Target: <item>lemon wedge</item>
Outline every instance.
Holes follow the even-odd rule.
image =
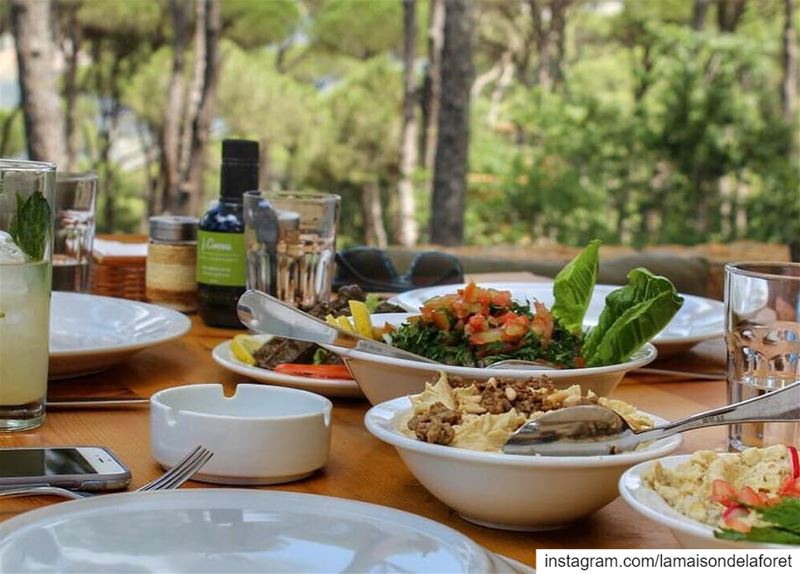
[[[353,321],[355,324],[356,332],[363,337],[373,339],[373,328],[369,310],[366,304],[362,302],[354,300],[348,301]]]
[[[344,316],[340,316],[336,318],[339,328],[352,333],[355,333],[356,331],[348,317]]]
[[[247,365],[254,365],[257,364],[253,355],[261,345],[261,342],[253,336],[242,334],[240,334],[235,336],[231,343],[230,347],[231,351],[236,358]]]

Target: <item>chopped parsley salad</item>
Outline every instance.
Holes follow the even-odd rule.
[[[391,330],[385,337],[391,345],[448,365],[472,367],[486,367],[496,362],[511,359],[533,361],[549,367],[562,368],[594,367],[622,363],[665,327],[684,303],[670,281],[643,268],[634,269],[628,275],[628,285],[610,292],[596,327],[584,331],[583,322],[595,285],[599,260],[599,241],[594,241],[562,270],[554,280],[554,303],[550,309],[538,301],[524,304],[513,301],[509,291],[482,288],[472,283],[452,294],[432,298],[423,305],[418,316],[411,317],[401,326]]]

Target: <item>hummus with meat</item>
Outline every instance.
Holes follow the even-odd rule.
[[[400,422],[400,431],[421,441],[480,451],[499,451],[510,435],[525,423],[535,419],[550,411],[565,407],[588,404],[600,404],[617,412],[636,430],[653,427],[652,420],[632,406],[621,401],[598,397],[590,391],[584,394],[578,384],[565,389],[557,389],[546,376],[526,380],[494,378],[485,381],[472,381],[468,383],[457,377],[449,377],[441,372],[435,384],[426,383],[425,391],[411,397],[412,409]]]
[[[781,444],[765,448],[750,448],[738,454],[722,454],[711,451],[699,451],[694,453],[689,460],[670,470],[656,461],[643,476],[644,483],[658,493],[672,508],[692,519],[714,526],[718,525],[726,506],[712,499],[712,483],[718,479],[724,480],[738,490],[749,486],[756,492],[773,496],[778,495],[782,484],[791,471],[787,461],[787,448]]]

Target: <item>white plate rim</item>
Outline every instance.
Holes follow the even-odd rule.
[[[694,295],[680,293],[679,295],[688,301],[709,305],[719,310],[719,319],[714,328],[706,332],[691,336],[679,337],[667,337],[660,333],[651,340],[657,345],[686,344],[696,344],[711,339],[722,337],[724,333],[725,306],[723,302],[712,299]],[[437,292],[446,288],[450,290],[463,288],[466,284],[455,284],[452,285],[422,288],[400,293],[392,297],[388,302],[402,307],[412,313],[418,313],[418,307],[410,302],[412,298],[429,298],[420,294],[428,292]],[[552,289],[553,282],[549,281],[541,282],[479,282],[479,286],[484,287],[505,290],[536,289],[547,285]],[[597,294],[598,288],[602,293],[621,287],[607,284],[598,284],[594,286]]]
[[[90,294],[54,291],[52,297],[63,297],[110,301],[116,305],[120,304],[146,310],[151,313],[155,313],[166,318],[170,323],[175,324],[175,328],[168,333],[135,343],[117,343],[94,347],[86,347],[77,349],[51,350],[48,355],[52,358],[65,358],[134,352],[180,338],[190,331],[192,324],[190,319],[179,312],[152,304],[120,298],[109,297]]]
[[[644,485],[642,479],[643,474],[657,461],[666,467],[671,468],[689,460],[692,455],[688,454],[663,457],[656,460],[644,461],[626,470],[619,479],[618,487],[620,494],[627,504],[644,516],[670,529],[708,540],[717,540],[714,536],[714,528],[710,526],[683,515],[676,510],[671,508],[654,490]],[[639,499],[639,495],[644,492],[651,493],[664,503],[670,513],[654,508]],[[791,548],[798,548],[798,546],[767,543],[759,543],[747,542],[751,544],[758,544],[758,547],[782,549]],[[719,453],[724,455],[729,453]]]
[[[493,564],[490,551],[452,527],[423,516],[395,508],[362,501],[317,494],[285,491],[226,488],[204,488],[200,489],[180,489],[144,492],[125,492],[100,496],[51,505],[18,515],[0,524],[0,552],[14,541],[14,534],[18,536],[29,530],[64,520],[71,515],[89,514],[99,510],[112,513],[123,505],[134,506],[141,504],[145,507],[161,502],[166,498],[168,504],[179,498],[187,498],[190,502],[178,508],[208,508],[214,505],[213,499],[210,505],[202,500],[210,498],[230,501],[235,498],[239,507],[244,508],[248,500],[273,498],[286,504],[293,502],[299,506],[307,503],[308,508],[325,506],[341,514],[368,520],[370,512],[380,521],[390,523],[401,523],[406,529],[422,532],[427,531],[442,541],[459,542],[461,548],[471,548],[476,557],[482,557],[487,569]],[[253,507],[263,507],[266,503],[252,502]],[[193,506],[193,498],[199,499]]]
[[[219,365],[237,374],[255,379],[262,382],[287,385],[313,392],[324,393],[328,391],[347,392],[349,397],[364,397],[355,380],[339,379],[324,379],[280,374],[268,369],[247,365],[232,356],[230,349],[232,338],[216,345],[212,351],[212,358]],[[254,335],[266,341],[271,335]]]
[[[551,457],[520,455],[512,455],[501,453],[476,451],[425,442],[413,439],[402,434],[393,426],[397,417],[412,407],[409,397],[400,397],[379,404],[368,410],[364,418],[365,427],[375,437],[397,448],[431,456],[490,465],[496,465],[538,468],[579,468],[613,466],[625,466],[661,457],[679,448],[683,440],[680,434],[658,440],[642,450],[611,455],[563,457]],[[669,421],[655,415],[641,411],[653,419],[656,424],[663,424]]]

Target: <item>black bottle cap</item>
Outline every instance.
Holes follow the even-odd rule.
[[[245,192],[258,189],[259,169],[259,143],[256,141],[240,139],[225,139],[222,143],[222,166],[220,176],[220,196],[227,200],[237,202],[243,201],[242,196]]]
[[[258,163],[259,159],[259,144],[257,141],[241,139],[225,139],[222,143],[222,158],[223,164],[231,162],[254,163]]]

